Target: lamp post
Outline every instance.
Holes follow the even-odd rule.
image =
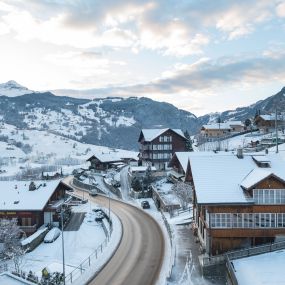
[[[61,222],[62,238],[62,253],[63,269],[63,284],[65,285],[65,258],[64,243],[64,227],[63,223],[64,225],[63,218],[63,205],[62,203],[61,210]]]

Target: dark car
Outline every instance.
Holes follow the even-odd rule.
[[[150,207],[150,205],[148,201],[142,201],[141,203],[141,207],[144,209],[149,209]]]

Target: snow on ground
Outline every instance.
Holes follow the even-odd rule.
[[[271,252],[249,257],[235,260],[232,261],[234,266],[236,276],[239,284],[244,285],[270,285],[285,284],[284,269],[285,254],[285,250],[279,250],[281,251]]]
[[[19,142],[26,145],[30,145],[32,151],[26,154],[20,149],[8,143],[0,141],[0,167],[2,163],[2,167],[0,169],[5,171],[5,173],[0,174],[2,176],[10,176],[14,175],[20,171],[20,168],[34,167],[38,167],[50,165],[57,165],[60,167],[64,166],[64,174],[71,173],[74,168],[82,167],[87,168],[90,164],[85,161],[95,153],[106,153],[120,155],[123,157],[127,156],[132,157],[138,154],[135,152],[119,149],[115,149],[96,145],[81,143],[46,131],[30,130],[18,130],[15,126],[6,124],[1,124],[0,135],[8,136],[10,142],[16,143]]]
[[[83,265],[83,275],[79,276],[80,269],[75,269],[86,259],[105,241],[106,237],[101,225],[94,220],[95,216],[95,212],[91,209],[98,208],[94,203],[90,203],[74,207],[73,212],[86,212],[85,217],[78,231],[64,231],[65,265],[66,275],[73,271],[73,278],[77,276],[77,280],[72,284],[83,284],[101,268],[112,255],[119,243],[122,231],[119,219],[111,212],[111,216],[113,223],[113,233],[106,247],[103,247],[103,252],[98,252],[98,259],[95,259],[95,254],[91,259],[91,268],[86,267],[87,263]],[[52,243],[42,243],[34,250],[24,256],[22,270],[29,272],[30,270],[40,277],[41,277],[41,271],[47,266],[50,272],[56,271],[62,272],[62,240],[61,235]]]
[[[245,134],[226,139],[220,141],[220,145],[221,149],[223,150],[227,149],[228,150],[235,150],[239,147],[248,147],[252,141],[254,142],[258,140],[259,141],[264,138],[267,138],[272,137],[272,134],[265,134],[257,132],[253,132],[252,134],[250,133]],[[194,151],[209,151],[214,150],[218,148],[219,142],[215,141],[216,142],[207,142],[196,147],[193,144]]]

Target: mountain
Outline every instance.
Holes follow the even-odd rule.
[[[30,129],[45,130],[87,143],[125,149],[138,150],[138,145],[137,141],[141,128],[165,128],[165,127],[186,129],[191,133],[196,132],[199,127],[196,116],[189,112],[179,109],[168,103],[159,102],[146,98],[139,98],[135,97],[125,98],[114,97],[97,99],[93,100],[73,98],[64,96],[56,96],[50,92],[36,92],[14,97],[0,96],[0,117],[4,123],[13,125],[21,129]]]
[[[258,110],[263,114],[275,112],[276,107],[279,112],[285,112],[285,86],[278,93],[267,98],[259,101],[249,106],[236,108],[235,110],[228,110],[221,113],[213,113],[202,116],[198,118],[200,125],[201,125],[216,121],[220,115],[222,121],[233,120],[239,120],[244,121],[248,118],[253,118]]]
[[[50,92],[34,92],[20,85],[14,81],[10,81],[0,85],[0,121],[15,126],[19,129],[45,130],[57,134],[74,139],[81,142],[86,143],[133,150],[138,150],[138,145],[137,141],[141,128],[179,128],[192,134],[196,134],[203,124],[216,121],[219,116],[224,120],[239,120],[243,121],[254,116],[259,109],[263,113],[274,112],[277,105],[280,110],[285,110],[285,86],[281,91],[276,94],[249,106],[226,111],[219,113],[213,113],[202,116],[198,118],[192,113],[179,109],[168,103],[155,101],[144,97],[140,98],[134,97],[124,98],[116,97],[98,98],[93,100],[63,96],[57,96]]]
[[[17,83],[16,81],[11,80],[7,82],[0,84],[0,96],[4,96],[13,97],[22,95],[30,93],[32,93],[35,91],[30,90],[27,88]]]

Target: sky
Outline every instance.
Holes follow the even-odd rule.
[[[169,103],[198,115],[249,105],[276,93],[285,85],[285,0],[263,0],[206,0],[124,0],[0,0],[0,82],[14,80],[32,90],[47,90],[68,89],[67,95],[86,97],[123,96],[142,96]],[[85,93],[84,89],[93,89]],[[82,90],[75,93],[70,90]]]

